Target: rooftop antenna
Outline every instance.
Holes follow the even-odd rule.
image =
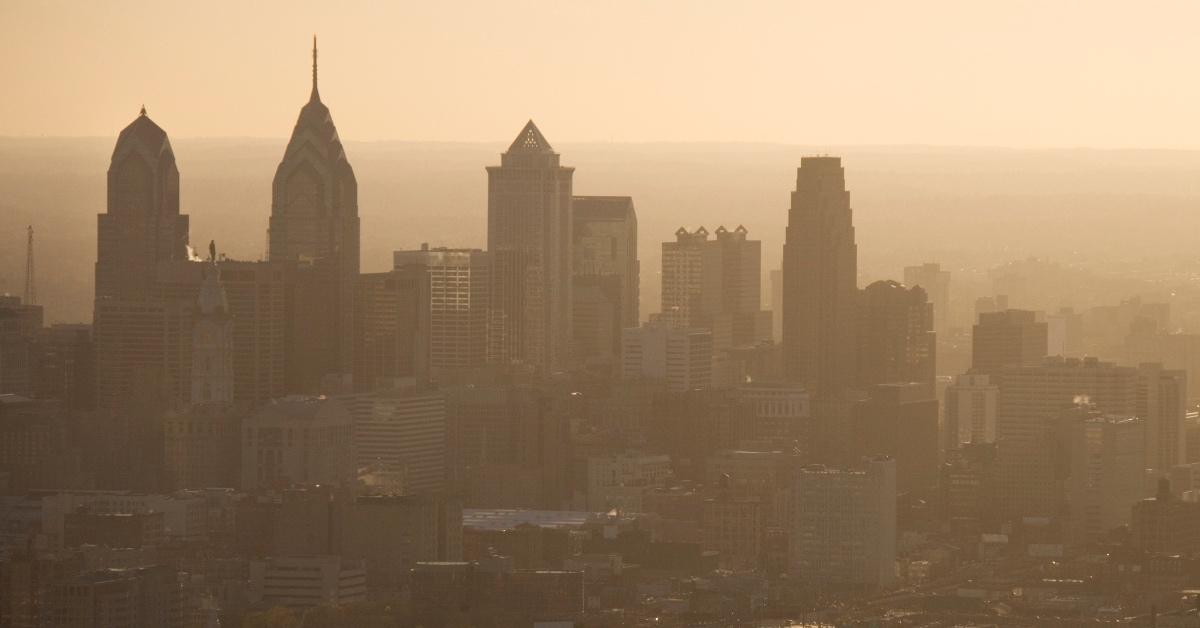
[[[34,252],[34,231],[31,225],[27,227],[27,251],[24,302],[27,306],[36,304],[37,298],[35,279]]]

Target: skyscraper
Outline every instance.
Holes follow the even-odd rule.
[[[747,239],[748,230],[740,225],[733,230],[720,226],[715,231],[715,239],[709,239],[709,232],[702,226],[690,234],[683,226],[675,232],[676,241],[662,243],[662,306],[658,319],[678,328],[699,328],[712,330],[714,350],[720,351],[739,346],[750,345],[771,339],[770,313],[761,309],[761,241]]]
[[[876,281],[863,290],[859,310],[857,370],[858,385],[864,389],[880,384],[899,382],[915,382],[921,384],[929,398],[934,398],[935,358],[935,334],[933,330],[934,319],[932,306],[927,300],[925,291],[919,287],[908,288],[893,281]]]
[[[971,372],[976,373],[991,374],[1007,367],[1038,365],[1047,356],[1048,334],[1046,323],[1037,321],[1034,312],[1021,310],[1006,310],[980,314],[972,335],[972,361]]]
[[[556,372],[566,366],[571,336],[572,201],[573,168],[561,166],[559,157],[531,119],[501,157],[501,165],[488,167],[488,250],[493,255],[492,326],[491,342],[493,358],[500,363],[523,363],[541,372]]]
[[[430,369],[451,369],[480,367],[486,363],[487,353],[488,314],[492,265],[490,254],[478,249],[430,248],[423,244],[420,250],[398,250],[393,253],[393,269],[398,272],[408,267],[416,267],[427,276],[429,313],[428,361]]]
[[[783,361],[785,378],[806,385],[815,398],[836,398],[853,385],[856,363],[857,249],[848,192],[840,157],[804,157],[797,173],[796,189],[792,195],[783,254],[784,289],[783,314]]]
[[[885,455],[863,460],[857,468],[843,470],[814,465],[801,468],[796,473],[793,483],[791,530],[789,561],[793,575],[807,583],[856,585],[874,588],[887,586],[895,580],[896,526],[896,463]]]
[[[147,297],[153,290],[157,262],[187,258],[189,216],[179,214],[179,174],[170,142],[165,131],[151,120],[143,106],[139,116],[120,133],[113,152],[108,173],[107,212],[98,216],[97,262],[95,268],[95,294],[97,299],[106,298],[134,299]]]
[[[359,272],[359,226],[356,179],[339,138],[328,108],[320,99],[317,81],[317,51],[314,37],[312,87],[309,101],[302,108],[281,162],[277,168],[272,187],[272,207],[269,225],[269,260],[312,261],[323,270],[323,287],[327,335],[320,338],[322,347],[314,353],[320,363],[311,365],[304,386],[311,387],[324,375],[351,373],[353,365],[355,283]]]
[[[574,360],[584,363],[614,364],[619,356],[622,328],[638,326],[639,318],[639,262],[637,256],[637,218],[632,199],[624,196],[576,196],[572,202],[573,219],[572,354]]]
[[[942,269],[939,263],[925,263],[920,265],[904,267],[904,284],[909,287],[921,287],[926,293],[933,310],[933,328],[936,333],[943,334],[949,330],[949,297],[951,277],[950,271]]]
[[[407,266],[401,269],[382,273],[366,273],[358,276],[356,300],[354,384],[358,390],[370,390],[377,387],[386,387],[397,378],[416,378],[419,382],[428,379],[430,328],[430,308],[429,281],[425,270],[419,267]]]
[[[127,416],[135,393],[156,413],[165,407],[167,399],[181,397],[180,389],[187,384],[182,372],[191,336],[181,330],[185,306],[166,302],[157,296],[158,269],[163,262],[187,259],[188,217],[179,213],[179,174],[167,133],[148,117],[143,106],[139,116],[119,134],[108,171],[108,211],[98,216],[97,261],[95,267],[94,335],[96,351],[97,409],[112,416],[120,410]]]

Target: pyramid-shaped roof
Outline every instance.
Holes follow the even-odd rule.
[[[527,123],[510,146],[508,150],[509,153],[552,153],[554,152],[552,147],[531,119]]]

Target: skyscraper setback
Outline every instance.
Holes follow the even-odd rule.
[[[804,157],[797,173],[796,189],[792,194],[783,257],[783,366],[786,379],[805,385],[814,398],[836,398],[853,385],[856,363],[857,249],[848,192],[840,157]]]
[[[491,341],[493,358],[502,363],[523,363],[543,373],[561,370],[567,362],[571,337],[572,207],[572,181],[574,168],[561,166],[559,157],[531,119],[501,158],[501,165],[488,167],[488,248],[493,256],[493,275]]]
[[[269,226],[269,260],[311,261],[318,266],[331,296],[320,315],[326,318],[326,329],[334,330],[324,345],[314,352],[321,363],[310,365],[304,384],[311,387],[321,376],[352,373],[353,363],[355,285],[359,271],[359,224],[356,180],[327,107],[320,99],[317,80],[317,49],[314,37],[311,99],[302,108],[272,185],[272,205]]]

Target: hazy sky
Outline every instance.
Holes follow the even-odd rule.
[[[0,135],[111,136],[134,117],[142,102],[172,136],[287,136],[309,89],[311,35],[320,36],[321,90],[344,139],[507,140],[532,116],[552,141],[763,141],[806,144],[902,144],[1200,148],[1200,2],[1016,1],[981,0],[845,2],[835,0],[762,2],[642,1],[320,2],[0,2]]]

